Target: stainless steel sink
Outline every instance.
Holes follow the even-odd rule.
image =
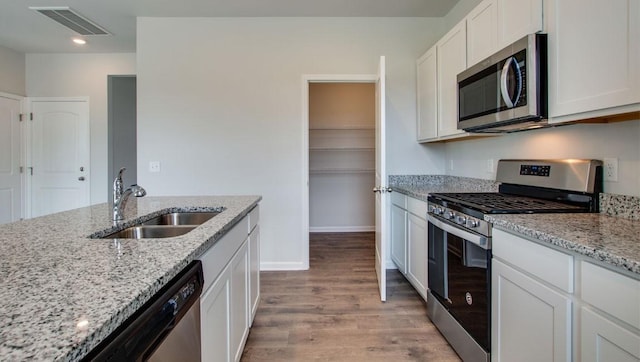
[[[121,238],[137,239],[148,238],[163,238],[179,236],[187,233],[198,226],[192,225],[142,225],[140,226],[133,226],[103,237],[104,239]]]
[[[158,216],[142,223],[141,225],[198,225],[202,224],[215,216],[219,214],[219,212],[176,212]]]

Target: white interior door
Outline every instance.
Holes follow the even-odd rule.
[[[386,164],[385,157],[386,153],[385,130],[385,113],[386,109],[385,104],[385,57],[381,55],[376,83],[376,132],[375,157],[376,161],[375,182],[376,186],[374,190],[376,200],[375,203],[375,237],[376,244],[375,249],[375,267],[378,280],[380,295],[382,301],[386,301],[386,275],[387,229],[387,208],[388,202]]]
[[[89,126],[89,107],[88,100],[50,99],[31,99],[31,111],[33,116],[32,125],[31,168],[28,172],[31,176],[31,215],[34,217],[89,205],[90,201],[89,164],[90,157]]]
[[[21,101],[17,98],[0,95],[0,224],[16,221],[22,217],[22,181],[20,171],[20,167],[22,140],[21,127],[19,118],[21,109]]]

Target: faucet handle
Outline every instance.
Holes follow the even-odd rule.
[[[114,200],[121,196],[124,192],[122,176],[124,172],[127,169],[123,166],[119,171],[116,177],[113,182],[113,190]]]

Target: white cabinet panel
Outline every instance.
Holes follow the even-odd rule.
[[[219,277],[203,295],[200,300],[201,306],[201,338],[202,342],[201,349],[202,361],[213,362],[230,362],[230,275],[228,267],[221,272]]]
[[[617,113],[640,109],[640,39],[640,2],[634,0],[590,1],[586,3],[581,0],[550,0],[545,3],[545,15],[548,35],[549,61],[549,111],[552,122],[558,122]],[[598,111],[592,114],[584,112]]]
[[[233,361],[239,361],[242,354],[245,341],[248,336],[249,328],[249,300],[248,279],[249,275],[248,250],[246,241],[231,261],[230,289],[231,287],[230,297],[231,303],[230,307],[231,329],[231,350],[234,354]]]
[[[469,13],[466,19],[467,33],[467,66],[471,66],[491,55],[498,50],[498,21],[497,0],[484,0]]]
[[[535,33],[543,30],[543,5],[542,0],[497,0],[498,26],[498,49],[501,49],[529,34]]]
[[[466,132],[457,129],[457,117],[458,113],[457,98],[457,74],[466,69],[466,22],[463,21],[457,25],[450,31],[437,43],[438,87],[438,127],[439,137],[459,135]]]
[[[408,243],[408,255],[407,278],[422,297],[426,300],[427,282],[427,221],[423,218],[417,217],[416,215],[409,213],[408,216],[407,239]]]
[[[581,312],[581,360],[584,362],[607,362],[611,361],[620,362],[636,362],[640,361],[640,335],[631,332],[625,329],[587,308],[582,308]]]
[[[418,141],[422,141],[437,138],[438,134],[437,123],[438,107],[437,58],[437,48],[435,45],[425,53],[422,57],[417,60],[417,137]]]
[[[398,268],[401,273],[406,274],[407,272],[406,264],[407,254],[406,236],[407,220],[407,211],[399,206],[398,204],[392,202],[391,209],[391,258]]]
[[[571,361],[571,299],[559,293],[501,262],[493,258],[492,269],[492,361],[517,361],[521,362],[554,361]]]
[[[249,261],[250,265],[249,276],[249,282],[250,288],[249,292],[250,298],[250,311],[251,315],[248,323],[251,325],[256,313],[260,300],[260,227],[256,225],[249,237]]]

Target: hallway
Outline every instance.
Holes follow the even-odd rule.
[[[261,272],[261,301],[241,361],[460,361],[455,353],[427,318],[425,305],[419,296],[397,270],[389,270],[387,276],[387,302],[380,303],[374,267],[374,233],[311,233],[310,238],[310,271]]]

